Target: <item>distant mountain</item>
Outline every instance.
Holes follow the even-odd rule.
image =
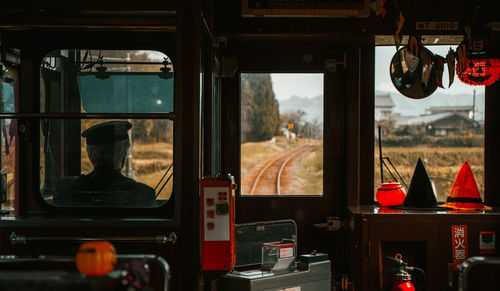
[[[458,94],[450,95],[437,92],[426,98],[417,100],[406,97],[398,93],[390,92],[376,91],[375,95],[385,95],[389,94],[396,105],[393,109],[393,113],[398,113],[404,116],[416,116],[426,114],[426,110],[432,106],[469,106],[473,104],[473,98],[472,94]],[[484,120],[484,116],[485,98],[484,93],[476,93],[475,105],[476,111],[475,120]]]
[[[450,95],[437,92],[426,98],[417,100],[406,97],[398,93],[392,92],[376,91],[376,95],[390,95],[395,104],[393,109],[393,113],[398,113],[404,116],[417,116],[427,114],[426,110],[432,106],[463,106],[472,105],[473,101],[472,94],[460,94]],[[306,112],[304,119],[310,122],[316,120],[323,122],[323,96],[319,95],[314,97],[300,97],[293,94],[289,99],[278,100],[280,114],[291,112],[295,112],[299,110]],[[475,102],[476,110],[475,120],[484,120],[484,114],[485,98],[484,93],[476,93],[476,98]]]
[[[293,94],[290,98],[282,100],[278,100],[279,104],[279,110],[280,114],[291,112],[295,112],[301,110],[306,113],[303,118],[308,122],[317,121],[323,124],[323,95],[319,95],[315,97],[300,97]]]

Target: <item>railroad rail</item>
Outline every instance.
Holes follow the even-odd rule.
[[[260,187],[261,181],[266,175],[264,175],[272,170],[270,169],[275,169],[275,174],[271,174],[268,176],[275,176],[275,193],[272,194],[281,195],[281,176],[284,170],[289,163],[294,159],[304,153],[310,150],[313,146],[308,144],[293,149],[287,152],[278,155],[273,158],[266,163],[259,171],[257,175],[254,180],[250,189],[249,195],[255,195],[255,191]]]

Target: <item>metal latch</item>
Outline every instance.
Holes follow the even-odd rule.
[[[313,224],[314,227],[321,228],[326,228],[327,231],[332,231],[349,230],[353,231],[354,229],[354,219],[351,218],[343,220],[339,217],[327,217],[327,221],[323,223],[321,223]]]

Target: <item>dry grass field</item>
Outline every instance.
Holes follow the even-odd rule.
[[[389,157],[409,187],[413,172],[419,157],[423,160],[426,169],[435,186],[438,201],[445,201],[456,177],[464,161],[468,161],[470,165],[482,198],[484,191],[484,149],[480,147],[432,147],[419,146],[415,147],[384,147],[382,155]],[[253,166],[260,162],[280,153],[308,142],[307,140],[290,141],[282,137],[277,137],[273,141],[244,143],[241,148],[242,154],[241,170],[243,176],[247,174]],[[301,193],[319,194],[323,192],[323,154],[322,145],[315,146],[313,151],[301,160],[297,167],[296,178],[301,180],[301,186],[297,191]],[[377,188],[380,184],[380,172],[378,147],[375,151],[374,178],[374,195]],[[384,181],[392,180],[388,172],[384,170]]]
[[[484,149],[480,147],[432,147],[418,146],[416,147],[384,147],[382,155],[389,157],[409,186],[418,157],[422,158],[427,171],[435,185],[438,201],[445,201],[453,183],[465,159],[469,162],[481,195],[483,198],[484,186]],[[133,167],[136,180],[155,188],[168,167],[172,163],[173,147],[171,143],[150,143],[148,144],[134,144],[132,149],[133,159]],[[278,154],[303,145],[318,142],[304,139],[289,140],[284,137],[275,137],[272,141],[260,142],[249,142],[241,145],[241,169],[243,178],[257,164]],[[297,194],[323,194],[323,144],[317,144],[312,151],[297,161],[296,165],[291,165],[294,173],[294,178],[298,180]],[[374,176],[374,195],[377,188],[380,184],[380,170],[378,152],[378,147],[375,151]],[[82,173],[89,173],[92,169],[84,147],[82,145]],[[160,194],[159,199],[168,199],[172,192],[172,179],[164,188]],[[9,164],[10,159],[6,159],[6,168],[10,165],[12,169],[6,169],[9,174],[8,180],[13,182],[13,165]],[[387,171],[384,171],[384,181],[392,179]],[[13,187],[10,188],[9,196],[14,195]]]
[[[172,162],[173,160],[173,146],[169,143],[153,143],[149,144],[134,144],[132,150],[132,154],[134,158],[133,163],[133,167],[135,171],[135,176],[136,180],[155,188],[158,183]],[[169,199],[172,193],[173,185],[173,179],[171,179],[165,186],[158,197],[158,199]],[[159,185],[157,190],[159,190],[162,185]],[[173,168],[169,171],[173,172]]]
[[[420,146],[416,147],[383,147],[383,157],[389,157],[407,184],[410,185],[412,175],[419,157],[421,158],[428,173],[435,186],[438,201],[445,201],[457,175],[465,160],[469,162],[482,198],[484,191],[484,148],[480,147],[431,147]],[[380,184],[380,169],[378,148],[375,149],[375,164],[374,185],[376,189]],[[384,180],[388,181],[391,177],[388,172],[384,170]]]

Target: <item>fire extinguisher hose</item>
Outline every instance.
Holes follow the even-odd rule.
[[[418,267],[407,267],[406,269],[409,271],[417,271],[422,275],[422,279],[421,280],[419,285],[418,283],[418,287],[417,290],[424,290],[424,288],[426,280],[426,274],[424,270]]]

